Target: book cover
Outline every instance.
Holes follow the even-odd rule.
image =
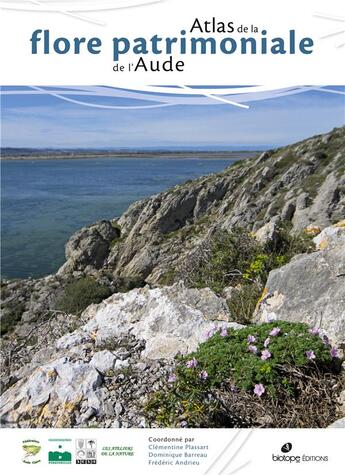
[[[345,149],[344,4],[339,0],[291,2],[144,0],[1,0],[1,24],[1,366],[0,429],[2,468],[20,473],[77,473],[86,464],[90,473],[190,474],[213,475],[276,473],[320,474],[342,468],[345,419]]]

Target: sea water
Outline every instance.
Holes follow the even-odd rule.
[[[103,219],[111,219],[120,215],[135,201],[168,189],[175,185],[200,176],[219,171],[230,165],[233,160],[225,159],[171,158],[110,158],[65,160],[61,159],[39,160],[5,160],[1,162],[1,222],[2,278],[15,278],[38,277],[54,273],[64,262],[64,245],[71,235],[82,227]]]

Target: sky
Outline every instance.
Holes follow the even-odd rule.
[[[244,109],[220,102],[214,101],[214,105],[174,105],[170,107],[131,110],[94,108],[65,101],[47,94],[38,95],[26,94],[3,94],[1,98],[2,138],[1,147],[68,148],[161,148],[168,147],[193,148],[204,147],[208,148],[245,147],[264,148],[289,144],[313,135],[326,132],[345,123],[345,87],[327,87],[343,94],[320,91],[310,91],[284,97],[248,102],[249,109]],[[83,101],[97,101],[105,105],[134,105],[143,103],[132,99],[114,98],[92,98],[75,96],[72,98]],[[1,91],[33,91],[28,88],[5,88]]]

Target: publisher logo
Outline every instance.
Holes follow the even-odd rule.
[[[290,464],[312,462],[328,462],[329,459],[327,455],[326,455],[299,453],[296,454],[292,449],[293,448],[292,443],[288,442],[281,446],[281,453],[276,454],[272,454],[272,461],[277,462]]]
[[[283,453],[287,453],[290,452],[292,448],[292,444],[289,442],[285,443],[281,448],[281,450]]]
[[[48,453],[48,460],[49,464],[71,464],[72,460],[72,455],[70,449],[71,439],[49,439],[52,449]]]
[[[97,464],[97,444],[95,439],[76,439],[76,447],[75,451],[76,457],[76,464]]]
[[[27,464],[36,464],[42,461],[41,460],[39,456],[41,450],[41,446],[38,440],[24,440],[22,444],[22,448],[24,452],[23,456],[22,461]]]

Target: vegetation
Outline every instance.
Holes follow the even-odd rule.
[[[288,168],[289,167],[298,160],[297,159],[297,158],[292,152],[288,151],[280,160],[275,163],[275,167],[278,169]]]
[[[14,329],[15,325],[19,322],[25,309],[24,303],[16,301],[6,303],[6,309],[2,310],[1,321],[1,336],[3,336],[9,332]]]
[[[111,295],[111,290],[105,285],[101,284],[91,277],[85,277],[67,284],[57,304],[57,309],[68,314],[80,315],[89,305],[94,303],[97,304]]]
[[[251,233],[241,229],[237,229],[231,232],[219,231],[214,235],[210,242],[201,249],[198,255],[193,257],[193,262],[187,264],[185,268],[178,274],[171,269],[166,275],[170,278],[183,278],[189,286],[198,288],[209,287],[218,294],[222,293],[223,289],[230,286],[236,288],[236,292],[233,292],[228,303],[233,319],[241,323],[248,323],[255,309],[259,298],[263,291],[269,272],[273,269],[288,263],[294,255],[307,252],[311,252],[314,248],[311,237],[304,233],[295,235],[290,232],[290,225],[282,223],[278,228],[274,239],[265,245],[261,245]]]
[[[158,392],[151,399],[146,408],[149,417],[160,426],[216,427],[255,426],[262,424],[260,418],[266,415],[271,419],[263,424],[275,427],[288,427],[308,425],[312,427],[327,424],[333,415],[328,402],[323,399],[332,396],[337,387],[335,383],[340,366],[340,361],[337,357],[337,350],[330,346],[326,337],[320,338],[317,329],[310,329],[306,324],[275,321],[276,322],[253,325],[237,330],[222,328],[215,328],[207,341],[199,345],[197,351],[179,359],[175,373],[169,376],[170,383],[165,391]],[[316,402],[319,406],[315,412]]]

